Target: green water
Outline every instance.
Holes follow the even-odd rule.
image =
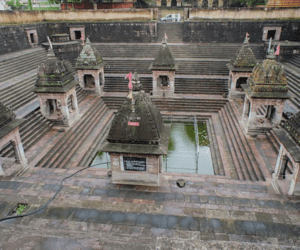
[[[168,155],[163,157],[163,172],[188,173],[192,173],[212,175],[214,174],[213,169],[208,137],[207,133],[206,122],[197,122],[198,132],[198,138],[197,137],[195,131],[193,123],[172,123],[170,136],[168,148]],[[102,163],[110,162],[110,157],[108,153],[102,152],[98,152],[98,153],[91,165],[94,165]],[[94,166],[97,168],[111,168],[111,163]],[[198,149],[196,141],[198,139]]]
[[[198,122],[198,144],[199,146],[197,151],[196,135],[193,123],[188,124],[182,123],[173,123],[171,128],[171,132],[168,151],[168,155],[163,157],[163,168],[164,172],[188,173],[192,173],[212,175],[214,174],[213,169],[211,156],[210,151],[208,135],[207,134],[206,123],[202,122]]]

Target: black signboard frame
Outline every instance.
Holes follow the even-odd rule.
[[[146,158],[133,157],[123,156],[123,162],[124,170],[127,171],[133,171],[146,172],[147,170]]]

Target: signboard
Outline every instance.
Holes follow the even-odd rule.
[[[127,171],[146,171],[146,158],[128,157],[123,156],[123,162],[124,170]]]

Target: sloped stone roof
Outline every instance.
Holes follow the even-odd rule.
[[[149,97],[145,95],[144,91],[141,90],[141,85],[139,82],[136,72],[132,80],[133,89],[132,94],[130,93],[121,106],[116,115],[112,123],[110,131],[108,137],[108,141],[112,143],[119,143],[142,144],[152,144],[156,145],[159,144],[164,128],[163,120],[159,111],[155,105],[152,102]]]
[[[46,61],[41,63],[38,67],[37,78],[35,86],[34,92],[65,92],[77,84],[77,82],[73,74],[74,69],[70,62],[66,60],[60,60],[57,58],[55,56],[52,49],[49,49]]]
[[[267,57],[268,58],[261,63],[258,63],[254,68],[251,75],[248,79],[247,83],[253,92],[269,92],[286,93],[288,92],[287,83],[284,67],[281,63],[277,62],[275,58],[274,52],[272,49]]]
[[[151,70],[177,70],[178,67],[176,62],[172,55],[170,50],[165,39],[162,42],[162,44],[159,49],[154,60],[151,64],[149,68]]]
[[[97,49],[93,48],[92,43],[91,45],[90,41],[88,37],[86,40],[86,42],[76,62],[76,67],[83,67],[87,68],[91,67],[100,66],[103,61]]]
[[[16,117],[16,114],[9,108],[2,103],[0,101],[0,128],[2,128],[8,124],[12,121],[14,121]]]
[[[242,68],[252,68],[256,65],[257,61],[255,55],[254,55],[252,50],[249,45],[249,40],[246,36],[244,43],[242,47],[239,51],[237,51],[235,58],[231,60],[231,64],[235,67]]]

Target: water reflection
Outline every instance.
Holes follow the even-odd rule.
[[[165,172],[188,173],[193,173],[213,175],[214,174],[213,169],[209,145],[209,142],[206,127],[206,123],[202,122],[198,122],[198,148],[196,142],[197,138],[193,124],[175,123],[172,124],[168,151],[168,155],[164,157],[163,168]]]

